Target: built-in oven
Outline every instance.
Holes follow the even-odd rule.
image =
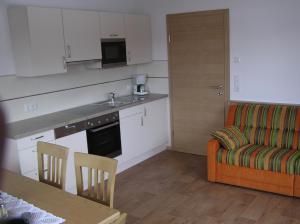
[[[119,115],[118,111],[113,113],[107,114],[102,116],[87,120],[87,133],[88,153],[91,154],[108,157],[113,158],[118,156],[122,154],[121,143],[120,129],[119,120]]]
[[[127,64],[127,60],[126,55],[127,55],[126,50],[126,46],[125,39],[101,39],[102,59],[102,65],[105,69],[105,67],[109,67],[122,66]]]

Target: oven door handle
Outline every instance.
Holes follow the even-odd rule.
[[[114,122],[114,123],[104,126],[94,129],[90,129],[89,131],[93,133],[106,129],[114,126],[119,125],[119,122]]]

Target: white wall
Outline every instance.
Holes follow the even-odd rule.
[[[131,66],[112,69],[90,70],[81,65],[76,66],[71,66],[66,74],[61,74],[32,78],[23,78],[13,75],[0,77],[0,98],[7,114],[8,122],[12,122],[62,110],[98,101],[107,100],[107,92],[116,91],[118,95],[126,95],[131,93],[131,80],[123,80],[130,78],[132,74],[136,74],[136,66]],[[18,4],[65,8],[93,9],[94,10],[124,12],[134,12],[134,4],[133,0],[62,0],[7,0],[7,4]],[[10,41],[6,13],[6,4],[1,0],[0,1],[0,73],[3,73],[1,69],[6,68],[5,74],[15,74],[14,67],[12,62]],[[37,111],[28,113],[24,109],[24,104],[33,104],[39,105]],[[70,88],[71,90],[57,92],[53,92]],[[93,85],[88,87],[80,88],[75,87]],[[94,85],[98,83],[104,84]]]
[[[300,90],[299,86],[300,80],[300,1],[298,0],[253,0],[249,1],[235,0],[136,0],[136,5],[139,11],[151,14],[152,22],[153,59],[158,61],[167,63],[166,23],[165,18],[167,14],[183,12],[199,11],[204,10],[229,8],[230,12],[230,62],[231,88],[230,90],[231,100],[272,102],[300,104]],[[235,75],[239,80],[239,91],[235,91],[233,81]],[[233,57],[240,57],[241,62],[238,64],[233,63]],[[158,63],[154,60],[154,64]]]

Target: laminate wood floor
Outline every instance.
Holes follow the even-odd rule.
[[[159,154],[128,170],[118,175],[116,180],[115,207],[121,211],[128,213],[127,224],[194,224],[214,224],[218,223],[251,224],[300,224],[300,199],[289,197],[232,186],[215,183],[206,182],[206,157],[174,152],[169,150]]]

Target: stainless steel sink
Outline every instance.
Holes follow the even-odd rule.
[[[93,103],[93,105],[107,106],[112,107],[118,107],[123,106],[127,104],[129,104],[132,102],[115,101],[113,104],[111,101],[104,101],[106,102]]]
[[[135,103],[141,101],[142,101],[146,98],[144,98],[133,96],[123,96],[125,97],[120,97],[115,99],[114,103],[110,102],[112,101],[108,101],[93,103],[92,105],[106,106],[111,107],[120,107],[126,105]]]

